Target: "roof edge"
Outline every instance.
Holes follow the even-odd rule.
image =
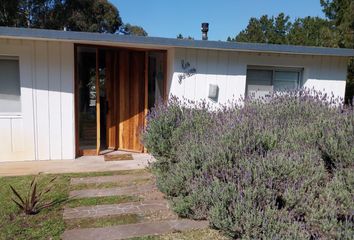
[[[43,29],[6,27],[0,27],[0,37],[13,38],[29,38],[43,40],[53,40],[78,42],[83,41],[96,42],[103,42],[127,44],[136,44],[149,46],[153,45],[167,47],[180,47],[185,48],[208,49],[216,50],[261,52],[291,54],[314,55],[349,57],[354,57],[354,49],[317,47],[307,46],[287,45],[256,43],[230,42],[180,39],[156,37],[149,37],[111,34],[107,33],[102,33],[80,32]]]

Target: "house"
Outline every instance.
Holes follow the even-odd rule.
[[[233,98],[248,95],[263,95],[273,90],[290,89],[305,87],[321,90],[339,97],[344,97],[348,58],[354,57],[354,50],[280,45],[223,42],[217,41],[169,39],[165,38],[126,36],[110,34],[0,27],[0,161],[72,159],[82,155],[95,155],[106,150],[119,149],[140,152],[144,150],[139,138],[140,131],[143,126],[148,109],[156,103],[173,95],[193,100],[205,99],[212,104],[222,104]]]

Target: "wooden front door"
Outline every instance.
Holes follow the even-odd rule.
[[[106,117],[106,145],[108,149],[112,150],[117,149],[118,145],[117,136],[118,131],[117,108],[118,80],[116,76],[118,71],[117,70],[117,60],[116,55],[114,51],[106,51],[105,57],[106,65],[106,82],[105,86],[106,94],[106,101],[105,105]]]
[[[118,149],[142,152],[144,147],[141,143],[140,134],[144,125],[145,95],[145,52],[123,50],[118,52],[119,57],[118,64],[119,73],[118,98],[118,119],[119,123],[118,136]]]
[[[147,107],[146,81],[147,81],[145,69],[147,68],[146,52],[126,49],[101,49],[94,47],[78,46],[76,49],[76,87],[76,132],[78,155],[87,155],[100,154],[105,150],[125,150],[139,152],[144,150],[140,137],[143,126]]]

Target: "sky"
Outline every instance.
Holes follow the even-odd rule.
[[[299,17],[312,16],[325,17],[321,10],[320,0],[110,0],[118,9],[123,22],[141,26],[148,32],[149,36],[164,37],[174,38],[180,33],[184,36],[191,36],[197,39],[201,39],[201,32],[200,30],[202,22],[209,22],[209,40],[218,40],[225,41],[228,36],[234,37],[242,30],[246,27],[248,22],[251,17],[259,17],[265,14],[270,16],[277,15],[282,12],[290,16],[292,20]]]

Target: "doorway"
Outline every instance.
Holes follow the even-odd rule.
[[[166,53],[161,51],[137,50],[79,45],[75,47],[76,71],[75,89],[76,97],[76,138],[77,156],[102,154],[116,150],[121,150],[139,152],[143,152],[144,148],[142,144],[140,135],[145,123],[145,117],[149,109],[156,103],[162,100],[165,93],[165,83]]]

